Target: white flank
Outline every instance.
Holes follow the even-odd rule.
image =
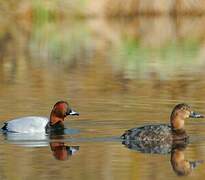
[[[30,116],[26,117],[19,118],[5,122],[7,123],[7,129],[9,132],[26,133],[40,133],[45,132],[45,129],[46,125],[48,122],[49,121],[48,118],[44,117],[34,116]]]

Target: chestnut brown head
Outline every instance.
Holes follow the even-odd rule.
[[[65,117],[69,115],[79,115],[79,113],[72,110],[69,105],[66,101],[58,101],[54,106],[51,112],[50,121],[52,125],[60,121],[64,121]]]
[[[178,129],[184,129],[184,122],[186,118],[204,118],[204,115],[202,115],[193,111],[192,111],[190,106],[184,103],[182,103],[177,105],[176,105],[173,110],[171,114],[170,120],[172,127],[173,128],[177,130]]]

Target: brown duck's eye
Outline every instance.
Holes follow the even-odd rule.
[[[190,109],[186,107],[183,107],[182,110],[185,111],[190,111]]]

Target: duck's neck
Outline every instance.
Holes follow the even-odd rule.
[[[50,120],[49,124],[52,126],[56,124],[60,124],[59,123],[63,125],[64,117],[58,117],[52,112],[51,111]]]
[[[185,130],[184,124],[184,120],[178,117],[173,117],[175,118],[171,118],[171,124],[173,139],[176,140],[184,140],[188,138],[187,134]]]
[[[184,120],[178,117],[173,117],[175,118],[171,118],[170,122],[171,120],[171,126],[173,130],[180,131],[185,131],[184,122]]]
[[[173,143],[187,143],[189,138],[189,137],[184,129],[176,130],[172,129],[172,133]]]

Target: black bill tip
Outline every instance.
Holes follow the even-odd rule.
[[[67,115],[75,116],[79,116],[79,113],[71,109],[70,108],[66,114]]]
[[[189,116],[191,118],[204,118],[205,116],[196,112],[194,112],[192,111]]]

